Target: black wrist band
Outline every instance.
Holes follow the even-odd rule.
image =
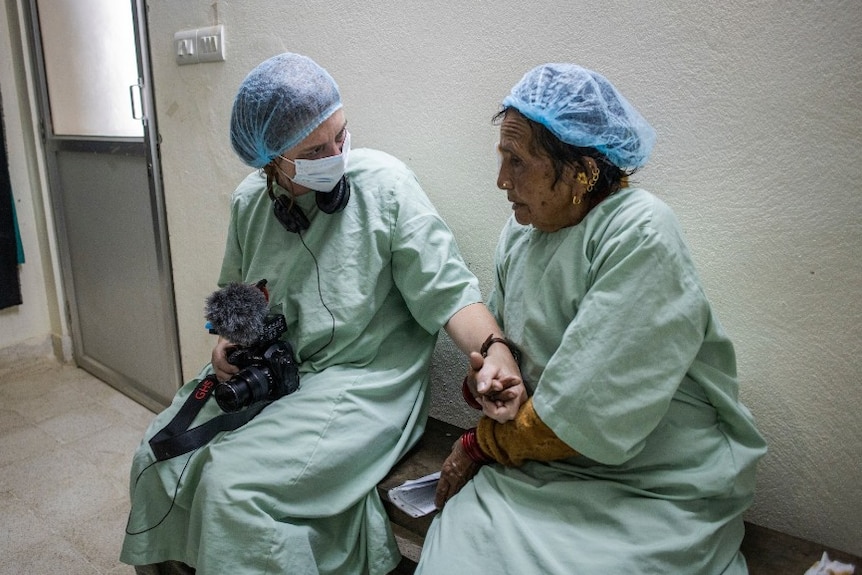
[[[520,365],[521,358],[521,354],[517,347],[510,341],[504,338],[493,337],[491,333],[480,348],[480,352],[483,357],[487,357],[488,349],[495,343],[501,343],[507,346],[518,365]]]

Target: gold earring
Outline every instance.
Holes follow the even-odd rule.
[[[576,180],[582,185],[586,186],[587,184],[587,179],[585,174],[583,171],[579,171],[577,175]]]
[[[590,181],[587,186],[586,191],[586,193],[590,193],[593,189],[598,179],[599,175],[599,171],[597,168],[596,170],[593,174]]]
[[[578,205],[581,203],[581,199],[576,193],[573,197],[572,202],[573,205]]]

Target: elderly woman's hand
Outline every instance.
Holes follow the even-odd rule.
[[[435,499],[435,503],[438,509],[442,509],[446,502],[458,492],[480,469],[481,464],[475,462],[466,454],[460,438],[454,442],[450,454],[445,461],[441,469],[441,475],[437,487]]]
[[[225,381],[229,379],[239,372],[239,368],[228,362],[227,357],[228,353],[237,346],[220,336],[218,341],[212,352],[211,361],[216,376],[219,381]]]
[[[485,385],[479,385],[477,375],[485,366],[486,360],[481,354],[473,352],[469,356],[470,366],[467,380],[470,391],[480,405],[485,415],[501,423],[514,419],[520,407],[528,398],[527,390],[520,376],[498,374]]]

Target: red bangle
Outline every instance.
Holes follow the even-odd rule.
[[[469,406],[475,409],[480,410],[482,409],[482,405],[478,402],[471,392],[468,385],[468,377],[470,377],[466,375],[462,383],[462,394],[464,399]]]
[[[470,459],[476,463],[483,464],[494,461],[484,453],[479,445],[476,432],[476,427],[469,429],[460,437],[461,444],[465,452]]]

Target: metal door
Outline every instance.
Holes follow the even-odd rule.
[[[73,350],[77,364],[146,406],[158,410],[168,404],[181,382],[178,341],[149,63],[144,0],[29,0],[29,5],[35,65],[41,84],[41,113],[44,144],[63,275],[66,305],[72,332]]]

